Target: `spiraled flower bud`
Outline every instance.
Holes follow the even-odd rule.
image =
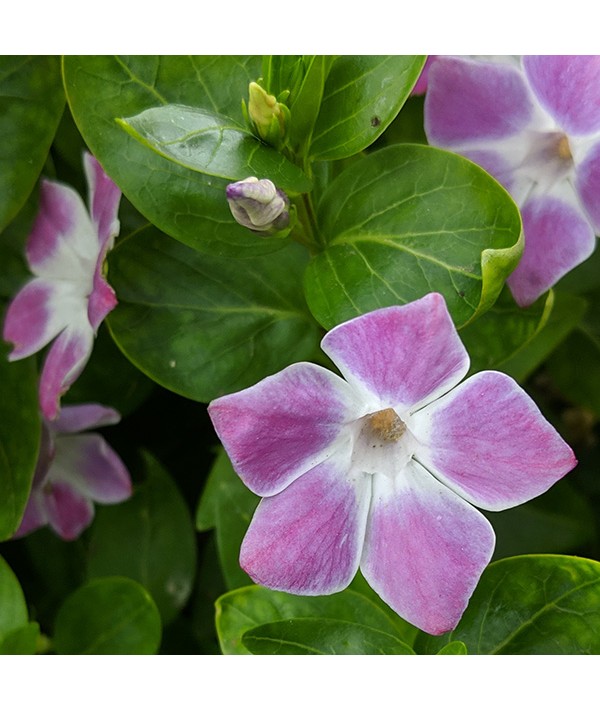
[[[251,82],[249,86],[249,93],[248,114],[255,127],[257,133],[261,139],[276,147],[280,147],[284,143],[286,132],[286,124],[289,119],[289,111],[285,105],[277,101],[276,97],[267,93],[257,82]]]
[[[272,181],[252,176],[240,181],[228,185],[226,189],[226,195],[232,213],[236,221],[241,225],[255,232],[265,235],[273,234],[287,228],[290,222],[289,207],[289,199],[285,193],[274,185]]]

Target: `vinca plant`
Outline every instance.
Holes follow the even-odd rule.
[[[0,308],[2,316],[0,426],[0,654],[336,654],[373,655],[600,654],[600,260],[595,249],[600,227],[600,56],[99,56],[0,57]]]

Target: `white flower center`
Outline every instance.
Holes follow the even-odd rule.
[[[530,147],[521,167],[523,171],[541,192],[545,192],[549,190],[557,183],[565,179],[574,168],[574,162],[571,147],[567,135],[560,131],[539,131],[531,133]]]
[[[398,474],[412,457],[416,442],[406,423],[391,407],[366,415],[355,422],[352,462],[355,467],[366,474],[384,474],[393,478]]]

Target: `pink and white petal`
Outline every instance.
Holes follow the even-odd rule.
[[[349,458],[339,456],[330,459],[300,477],[281,492],[260,502],[243,542],[240,557],[240,565],[255,582],[269,588],[302,595],[323,595],[341,591],[350,583],[357,571],[361,555],[370,497],[370,477],[359,474],[354,478],[348,473]]]
[[[13,536],[14,539],[20,538],[44,526],[48,523],[48,519],[45,508],[43,493],[38,489],[34,488],[31,493],[26,506],[22,521]]]
[[[412,97],[413,96],[421,95],[426,93],[428,82],[428,76],[431,65],[437,58],[437,55],[429,55],[427,58],[421,73],[411,93]]]
[[[3,330],[3,338],[15,346],[9,357],[10,361],[27,357],[40,350],[59,334],[81,310],[84,300],[74,292],[72,286],[67,282],[45,280],[41,278],[34,278],[19,291],[7,309]]]
[[[95,403],[88,403],[86,404],[71,405],[63,407],[57,419],[51,423],[52,431],[58,433],[76,433],[98,427],[115,424],[119,422],[121,418],[120,413],[115,409]]]
[[[64,541],[71,541],[77,538],[83,530],[89,526],[94,517],[94,508],[92,503],[74,490],[68,484],[61,482],[54,482],[44,491],[44,504],[50,526]]]
[[[482,514],[436,480],[416,462],[411,462],[394,480],[384,476],[374,476],[372,502],[366,534],[364,551],[360,567],[366,580],[385,602],[403,618],[429,634],[440,635],[456,627],[481,576],[493,553],[495,538],[492,527]]]
[[[600,131],[600,56],[538,55],[523,57],[523,65],[525,74],[534,93],[543,107],[547,110],[563,130],[572,135],[586,135]]]
[[[262,496],[272,496],[286,487],[295,479],[325,460],[338,447],[340,439],[350,439],[348,423],[367,413],[360,410],[361,404],[347,383],[326,369],[309,363],[297,363],[245,390],[221,397],[210,404],[208,410],[216,431],[224,446],[235,469],[248,488]]]
[[[555,197],[547,196],[529,199],[521,210],[525,240],[524,252],[520,262],[512,274],[508,277],[507,282],[516,301],[522,307],[528,306],[555,284],[563,276],[591,255],[595,247],[595,238],[593,230],[586,217],[579,208]]]
[[[50,278],[76,280],[80,274],[91,284],[98,253],[98,243],[93,226],[82,199],[77,192],[70,187],[53,181],[45,180],[41,183],[39,211],[28,239],[26,250],[27,259],[31,269],[36,275]]]
[[[600,234],[600,140],[596,144],[592,146],[582,163],[577,166],[576,175],[576,184],[578,193],[587,212],[592,222],[596,234]]]
[[[572,450],[543,416],[534,402],[511,377],[499,372],[484,371],[474,375],[445,396],[416,414],[411,421],[412,433],[420,443],[414,457],[436,477],[463,497],[480,508],[497,511],[513,507],[539,496],[576,466],[577,461]]]
[[[442,296],[436,293],[431,293],[407,305],[383,308],[355,318],[332,329],[322,340],[321,347],[337,366],[350,384],[363,393],[370,402],[372,410],[391,406],[399,411],[414,410],[449,390],[463,378],[469,367],[468,355],[457,333]]]
[[[51,473],[53,482],[62,482],[67,484],[75,491],[85,498],[99,503],[108,504],[118,503],[129,498],[132,493],[132,485],[129,473],[123,462],[102,436],[92,433],[65,435],[56,438],[56,451]]]
[[[429,70],[427,91],[425,103],[425,129],[429,142],[436,146],[453,147],[475,143],[485,140],[492,141],[505,138],[520,132],[526,127],[533,115],[533,104],[529,90],[520,71],[509,64],[498,64],[455,57],[438,57]]]
[[[96,332],[100,324],[104,319],[117,305],[117,299],[114,291],[101,274],[101,264],[99,264],[94,276],[93,289],[88,302],[88,318],[95,332]]]
[[[94,333],[87,319],[80,318],[74,323],[69,325],[58,337],[51,347],[46,357],[40,378],[39,387],[39,400],[42,413],[47,420],[53,420],[58,416],[60,398],[80,375],[92,352],[94,339]]]
[[[114,237],[119,233],[120,225],[118,218],[118,212],[121,195],[121,191],[112,180],[108,177],[95,157],[88,153],[84,153],[84,167],[89,189],[89,197],[90,213],[97,229],[97,235],[101,249],[104,253],[111,248]]]
[[[480,166],[502,184],[505,189],[510,191],[514,183],[514,170],[515,166],[508,161],[505,154],[500,150],[489,150],[473,149],[471,150],[463,150],[462,155],[470,160]]]

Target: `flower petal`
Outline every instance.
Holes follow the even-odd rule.
[[[69,541],[76,539],[84,529],[88,527],[94,517],[94,509],[92,503],[74,490],[68,484],[61,482],[53,482],[45,492],[44,501],[49,524],[54,531],[64,540]]]
[[[524,71],[533,91],[542,105],[566,132],[573,135],[586,135],[600,131],[600,56],[537,55],[523,57]]]
[[[388,307],[357,317],[334,328],[322,339],[321,347],[338,367],[348,382],[361,391],[372,401],[373,409],[392,407],[399,410],[414,409],[446,392],[463,378],[469,367],[468,355],[458,336],[442,295],[431,293],[420,299],[405,305]]]
[[[525,239],[525,247],[523,255],[517,267],[507,280],[508,284],[515,299],[520,306],[528,306],[557,282],[564,275],[591,255],[595,246],[594,232],[586,218],[578,208],[554,197],[546,196],[529,199],[521,209]]]
[[[95,157],[88,153],[84,153],[84,167],[89,189],[89,198],[90,212],[96,228],[101,251],[105,254],[107,249],[111,248],[115,236],[119,233],[120,225],[118,218],[118,212],[121,195],[121,191],[112,180],[108,177]]]
[[[533,105],[529,91],[520,71],[509,64],[501,64],[450,57],[438,57],[429,70],[427,91],[425,103],[425,127],[428,140],[434,145],[452,147],[468,142],[502,139],[520,132],[529,122],[533,114]]]
[[[500,372],[484,371],[474,375],[445,396],[417,413],[411,421],[412,433],[421,443],[414,457],[439,479],[476,506],[489,510],[498,511],[521,504],[543,493],[577,464],[571,449],[543,416],[533,401],[512,378]]]
[[[48,520],[45,508],[43,492],[34,489],[29,497],[22,520],[17,530],[13,536],[14,539],[23,537],[47,524]]]
[[[58,337],[47,354],[40,378],[39,389],[39,397],[42,414],[49,420],[55,419],[58,414],[59,401],[61,396],[77,378],[85,366],[92,351],[94,338],[94,333],[87,319],[79,318],[77,322],[68,326]]]
[[[479,579],[493,552],[495,537],[491,525],[479,512],[433,478],[417,462],[412,462],[394,480],[384,476],[374,476],[372,505],[367,529],[361,569],[367,581],[383,600],[403,618],[428,633],[438,635],[453,629],[457,624]]]
[[[98,242],[95,229],[79,194],[70,187],[53,181],[45,180],[41,183],[39,211],[27,242],[26,250],[27,260],[35,275],[51,278],[85,282],[85,289],[89,292],[99,251]]]
[[[576,180],[577,190],[592,222],[596,234],[600,233],[600,141],[592,146],[582,163],[577,167],[576,176]]]
[[[324,368],[308,363],[297,363],[245,390],[219,398],[210,404],[208,410],[216,431],[224,446],[236,471],[250,490],[262,496],[270,496],[282,490],[295,479],[326,459],[336,447],[339,439],[351,436],[344,433],[346,423],[365,413],[356,414],[359,406],[351,389],[342,379]]]
[[[63,330],[72,318],[83,308],[83,300],[75,293],[69,283],[58,281],[49,281],[39,278],[35,278],[27,283],[17,294],[7,309],[3,331],[3,339],[14,344],[14,348],[9,357],[10,361],[27,357],[40,350]]]
[[[348,473],[348,456],[332,458],[297,479],[287,488],[273,497],[263,499],[258,506],[241,548],[240,565],[254,581],[269,588],[302,595],[320,595],[338,592],[349,584],[357,571],[362,548],[370,495],[370,478],[360,474],[353,480]]]
[[[73,490],[92,501],[109,504],[121,502],[130,497],[132,492],[132,486],[129,472],[118,455],[108,444],[102,436],[93,433],[59,436],[56,441],[56,451],[51,474],[53,480],[69,484]]]
[[[93,329],[96,332],[100,324],[104,319],[117,305],[117,299],[114,291],[101,274],[101,264],[99,263],[94,277],[92,294],[91,292],[88,303],[88,318]]]
[[[75,433],[94,428],[118,423],[121,418],[119,412],[112,408],[94,403],[65,406],[61,411],[58,417],[51,425],[53,431],[59,433]]]

